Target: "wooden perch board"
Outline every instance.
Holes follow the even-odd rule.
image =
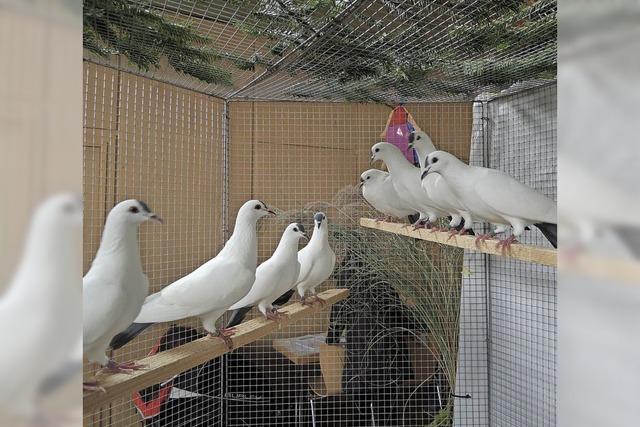
[[[561,251],[562,264],[560,268],[569,273],[583,276],[591,279],[612,281],[635,285],[640,285],[640,262],[629,259],[620,259],[598,255],[582,254],[575,256],[567,254],[562,258],[563,252]]]
[[[215,338],[204,337],[181,346],[142,359],[137,362],[149,368],[128,374],[99,374],[94,378],[106,391],[86,392],[83,397],[83,407],[85,414],[103,406],[120,397],[129,395],[133,392],[170,379],[176,375],[225,354],[229,351],[223,341]],[[305,306],[297,302],[283,307],[280,311],[288,316],[277,322],[267,320],[262,317],[253,319],[236,326],[236,333],[232,338],[234,348],[241,347],[267,335],[280,328],[285,327],[322,309],[321,305]],[[346,298],[348,294],[348,289],[329,289],[317,295],[330,305]]]
[[[424,229],[413,230],[411,227],[404,224],[385,222],[367,218],[361,218],[360,223],[361,226],[405,236],[475,251],[493,255],[509,257],[520,260],[550,266],[557,266],[557,251],[552,248],[541,247],[516,243],[512,244],[509,251],[502,253],[501,249],[496,247],[496,241],[492,240],[481,242],[476,246],[475,236],[458,236],[450,237],[448,232],[431,231]]]

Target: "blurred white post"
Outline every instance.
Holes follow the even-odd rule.
[[[62,192],[82,193],[82,126],[83,122],[82,71],[82,2],[78,0],[0,0],[0,148],[0,298],[3,297],[21,257],[27,230],[35,208],[50,195]],[[19,420],[11,407],[0,411],[0,424],[17,426],[38,421],[44,424],[52,420],[41,419],[59,414],[70,420],[63,425],[81,425],[81,363],[79,349],[69,349],[69,362],[51,374],[50,380],[58,384],[53,392],[45,393],[42,387],[36,404],[41,413],[35,415],[39,420]],[[14,342],[5,342],[2,349],[5,362],[13,357]],[[80,292],[82,272],[78,261],[77,283],[70,283],[70,291],[75,285]],[[75,240],[77,257],[81,257],[81,239],[79,235]],[[77,310],[77,318],[81,318],[81,304],[76,303],[67,310]],[[55,334],[56,319],[48,319],[47,324]],[[4,326],[19,328],[20,324]],[[25,342],[34,336],[25,336]]]
[[[32,209],[49,194],[61,191],[82,192],[82,66],[81,1],[74,6],[72,1],[18,1],[0,0],[0,142],[0,248],[0,290],[4,288],[21,253],[22,242]]]

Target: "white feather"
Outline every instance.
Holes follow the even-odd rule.
[[[0,303],[0,331],[4,346],[0,354],[0,407],[16,415],[31,418],[37,415],[37,399],[47,379],[60,373],[67,362],[76,356],[73,352],[79,339],[81,331],[80,315],[78,309],[82,300],[80,284],[80,239],[82,219],[82,204],[79,195],[61,194],[49,198],[39,207],[33,216],[20,263]]]
[[[420,169],[410,164],[398,148],[391,144],[380,142],[371,147],[372,160],[383,160],[388,169],[394,187],[399,198],[421,214],[421,217],[426,218],[431,222],[435,221],[439,217],[446,216],[446,212],[440,208],[431,200],[421,187],[421,174]]]
[[[400,219],[418,212],[409,206],[397,194],[392,182],[391,176],[387,172],[375,169],[371,169],[366,171],[361,175],[362,189],[363,196],[368,203],[379,212]]]
[[[327,280],[332,273],[335,265],[335,254],[329,244],[328,237],[328,230],[329,226],[328,221],[323,213],[317,213],[314,218],[320,214],[324,219],[320,221],[316,218],[312,237],[308,245],[298,252],[298,260],[300,264],[300,273],[296,281],[296,285],[299,295],[303,298],[308,291],[315,296],[315,288]]]
[[[88,360],[104,366],[108,361],[106,351],[112,338],[127,328],[137,316],[148,293],[149,285],[148,279],[142,268],[137,236],[138,226],[149,218],[137,200],[126,200],[116,205],[107,216],[100,246],[91,267],[83,279],[83,350]],[[136,212],[130,211],[135,207]]]
[[[458,199],[446,181],[438,174],[428,174],[421,182],[422,187],[432,201],[448,213],[452,218],[449,226],[456,227],[460,224],[462,218],[465,219],[465,228],[470,228],[472,225],[472,218],[470,213]],[[432,142],[431,138],[424,131],[416,131],[413,135],[413,139],[412,144],[417,153],[422,172],[424,170],[424,166],[428,155],[436,149]]]
[[[437,151],[430,154],[427,160],[429,173],[437,173],[443,176],[454,192],[456,196],[474,216],[497,225],[509,225],[513,227],[515,236],[519,236],[527,225],[539,223],[557,223],[557,209],[556,202],[537,191],[519,182],[504,172],[482,167],[467,165],[452,155],[443,151]],[[438,159],[434,164],[433,158]]]
[[[135,323],[151,323],[173,321],[193,316],[200,317],[204,328],[207,332],[216,333],[215,321],[228,309],[248,293],[255,279],[257,259],[257,245],[256,226],[257,220],[266,214],[268,208],[256,199],[245,203],[239,210],[233,234],[218,255],[189,274],[167,286],[159,292],[148,297],[143,306],[139,316],[135,319]],[[260,209],[255,208],[262,205]]]
[[[294,223],[289,225],[285,230],[276,249],[271,258],[265,261],[257,268],[256,273],[255,281],[246,296],[229,308],[233,310],[257,304],[260,311],[265,315],[267,310],[273,309],[272,303],[281,295],[293,287],[300,271],[300,265],[297,259],[298,240],[302,237],[302,231],[293,231],[298,229],[298,225]]]

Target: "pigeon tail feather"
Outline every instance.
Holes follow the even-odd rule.
[[[110,347],[112,350],[116,350],[122,347],[132,340],[149,327],[155,323],[133,323],[124,331],[118,334],[112,339],[110,343]]]
[[[229,328],[237,326],[243,321],[247,313],[252,310],[252,306],[247,306],[249,307],[244,307],[236,309],[232,311],[226,326],[226,328]]]
[[[236,309],[231,312],[229,319],[227,323],[226,328],[234,327],[240,324],[245,318],[247,314],[254,306],[247,306]],[[273,302],[273,306],[280,306],[286,304],[290,299],[294,293],[293,289],[286,292]]]
[[[540,223],[534,224],[543,234],[547,238],[554,248],[557,248],[557,224],[549,223]]]

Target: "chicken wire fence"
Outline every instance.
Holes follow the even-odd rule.
[[[119,65],[169,83],[226,99],[315,100],[332,100],[396,102],[471,100],[481,92],[502,90],[516,83],[534,86],[555,80],[557,39],[556,0],[376,0],[372,1],[350,0],[84,0],[84,47],[93,61],[115,65],[114,53],[124,54],[128,59]]]
[[[87,425],[293,425],[383,425],[394,426],[457,425],[554,425],[555,417],[555,269],[365,229],[358,225],[358,218],[377,216],[362,200],[356,185],[360,173],[368,168],[369,146],[379,139],[390,109],[380,105],[294,102],[224,102],[208,96],[91,63],[85,63],[85,269],[89,264],[98,245],[105,214],[119,200],[138,196],[166,219],[164,226],[143,225],[140,236],[143,263],[154,292],[189,272],[216,254],[232,226],[235,212],[244,201],[256,196],[278,210],[278,217],[260,224],[259,260],[268,259],[286,224],[297,220],[312,230],[312,214],[319,209],[328,215],[332,245],[338,257],[336,270],[325,287],[349,287],[349,299],[220,358],[175,377],[169,390],[157,384],[132,396],[127,395],[85,415]],[[555,197],[555,85],[473,103],[407,104],[417,123],[432,136],[435,145],[473,163],[503,169],[550,196]],[[198,320],[158,325],[112,354],[119,361],[133,360],[202,336]],[[316,356],[296,365],[281,347],[296,344],[316,350],[320,341],[344,348],[344,357],[328,361],[341,370],[338,390],[328,395],[320,386],[325,379]],[[525,234],[526,243],[544,244],[544,239],[532,231]]]
[[[556,307],[555,268],[428,242],[360,227],[359,218],[378,216],[363,200],[357,187],[359,175],[369,167],[369,148],[382,138],[391,105],[401,101],[437,147],[471,163],[503,170],[554,199],[556,194],[555,39],[555,1],[317,1],[85,0],[84,100],[85,272],[95,254],[107,212],[119,200],[139,197],[166,220],[162,226],[142,225],[139,238],[144,269],[154,293],[214,257],[232,232],[236,211],[248,199],[259,198],[279,214],[259,222],[259,263],[270,256],[288,222],[301,222],[311,233],[315,211],[327,213],[331,245],[337,256],[335,272],[321,289],[348,288],[349,297],[227,354],[133,393],[129,393],[85,414],[85,424],[93,426],[322,426],[416,426],[555,425]],[[155,325],[111,355],[118,361],[138,360],[204,336],[198,319]],[[523,234],[524,243],[548,245],[536,229]],[[189,61],[190,48],[204,51],[205,56]],[[298,300],[297,295],[284,295],[281,304]],[[93,375],[97,367],[86,365],[85,376]],[[261,315],[254,308],[243,320]]]

